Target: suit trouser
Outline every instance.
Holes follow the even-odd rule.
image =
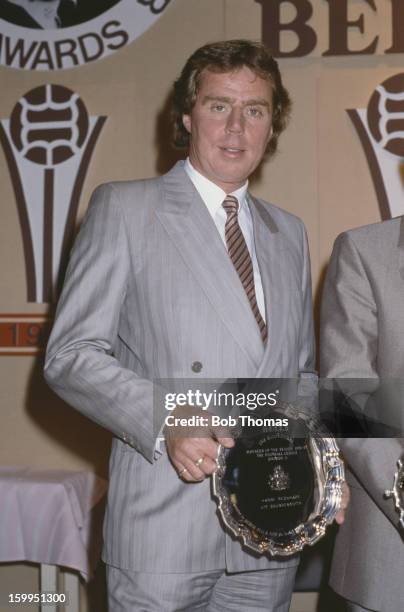
[[[199,573],[177,574],[152,574],[122,570],[111,566],[107,566],[109,612],[264,612],[288,612],[294,584],[296,566],[277,569],[254,571],[229,574],[224,571],[215,571]]]

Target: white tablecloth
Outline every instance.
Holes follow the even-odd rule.
[[[77,472],[58,470],[36,470],[25,467],[0,467],[0,562],[25,561],[69,567],[78,571],[87,582],[90,578],[99,556],[101,544],[101,535],[99,527],[93,524],[91,510],[101,500],[107,489],[107,483],[102,479],[89,472]]]

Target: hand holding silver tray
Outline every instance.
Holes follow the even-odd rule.
[[[394,497],[395,506],[399,514],[399,521],[400,527],[404,529],[404,459],[399,459],[397,463],[397,471],[395,472],[393,486],[391,490],[386,490],[384,495],[388,498]]]
[[[236,434],[235,446],[231,449],[220,448],[218,455],[218,468],[213,477],[213,492],[218,501],[219,513],[227,529],[247,547],[257,553],[286,556],[297,553],[306,545],[312,545],[324,535],[327,525],[332,523],[340,507],[344,477],[344,468],[335,439],[325,432],[319,422],[292,405],[280,402],[267,416],[287,418],[288,426],[272,427],[262,426],[241,428]]]

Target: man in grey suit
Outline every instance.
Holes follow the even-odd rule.
[[[279,560],[250,554],[222,528],[211,493],[210,476],[216,468],[218,442],[230,447],[234,442],[211,427],[206,435],[178,436],[175,428],[165,426],[165,442],[159,450],[156,441],[165,422],[161,412],[153,407],[153,393],[165,380],[192,379],[195,384],[203,379],[268,378],[293,378],[315,383],[310,267],[305,230],[300,219],[250,195],[247,181],[267,152],[273,153],[291,106],[276,63],[261,44],[244,41],[229,41],[203,46],[190,57],[173,89],[177,144],[189,147],[189,157],[160,178],[107,184],[96,189],[74,247],[47,352],[45,375],[52,388],[71,405],[114,433],[105,532],[104,558],[107,564],[110,609],[114,611],[143,610],[162,612],[202,610],[221,611],[288,610],[298,558]],[[177,406],[172,415],[183,417],[196,413],[190,406]]]
[[[339,236],[335,243],[327,274],[322,302],[321,347],[321,376],[332,378],[345,394],[364,429],[380,437],[344,438],[339,442],[349,466],[348,481],[351,492],[351,500],[344,525],[340,528],[337,538],[332,567],[331,586],[348,601],[350,611],[370,610],[381,612],[397,612],[403,609],[404,595],[404,544],[398,521],[399,517],[392,500],[385,497],[384,492],[392,486],[397,462],[404,449],[402,437],[385,437],[390,432],[402,432],[399,418],[403,413],[404,336],[404,217],[391,220],[349,231]]]

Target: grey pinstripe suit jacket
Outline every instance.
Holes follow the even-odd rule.
[[[216,514],[216,505],[211,496],[209,479],[200,484],[185,484],[179,480],[165,452],[156,460],[154,450],[160,420],[156,426],[152,404],[153,381],[162,378],[294,377],[313,378],[314,355],[310,270],[305,231],[299,218],[249,196],[257,253],[265,296],[270,340],[265,350],[249,302],[209,213],[180,162],[169,173],[158,179],[107,184],[96,189],[74,247],[47,352],[45,373],[47,381],[60,396],[77,409],[115,434],[110,465],[110,485],[104,534],[106,562],[126,569],[160,572],[193,572],[227,567],[231,571],[278,566],[278,561],[249,555],[223,531]],[[190,366],[197,360],[203,365],[200,373],[194,373]],[[297,564],[296,557],[281,564]]]
[[[366,409],[372,404],[362,402],[362,396],[367,399],[366,388],[373,389],[381,383],[388,389],[389,403],[376,399],[374,403],[382,420],[387,409],[393,407],[403,410],[402,384],[399,398],[395,398],[397,379],[404,380],[404,217],[348,231],[336,240],[327,275],[322,305],[321,348],[321,375],[333,378],[363,379],[363,387],[355,400]],[[332,567],[331,584],[336,591],[348,599],[370,609],[385,612],[397,612],[403,608],[404,543],[398,527],[398,515],[391,500],[384,499],[384,491],[391,487],[397,461],[404,449],[403,439],[341,439],[340,444],[351,470],[348,474],[351,496],[345,522],[339,530]]]

